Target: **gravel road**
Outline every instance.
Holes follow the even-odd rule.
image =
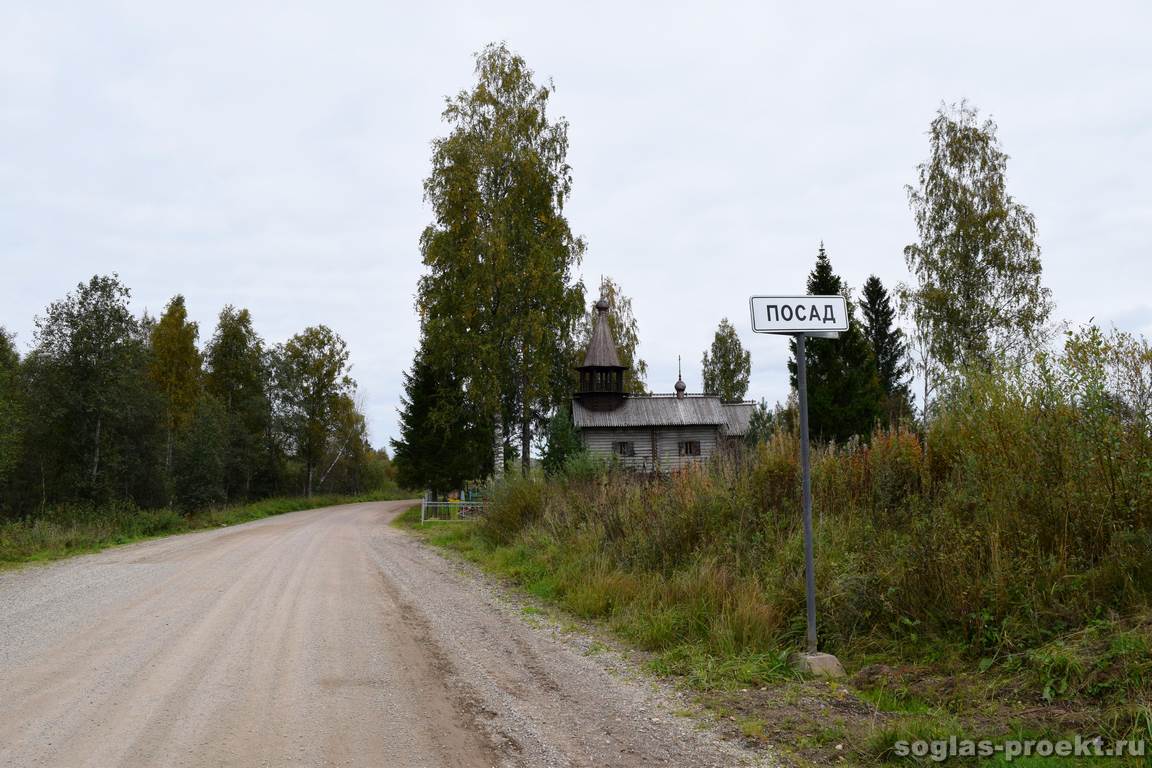
[[[449,561],[387,523],[411,502],[384,502],[308,510],[228,528],[161,539],[50,564],[0,573],[0,766],[29,767],[204,766],[359,766],[413,768],[668,766],[704,768],[768,764],[768,755],[750,753],[673,711],[683,706],[667,687],[646,679],[615,654],[589,653],[588,639],[526,616],[514,599],[466,566]]]

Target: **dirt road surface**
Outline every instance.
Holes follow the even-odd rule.
[[[751,754],[672,712],[676,699],[666,689],[586,652],[554,628],[536,626],[491,583],[386,524],[409,504],[385,501],[298,512],[233,527],[146,542],[47,565],[0,573],[0,766],[71,768],[360,766],[406,768],[669,766],[700,768],[766,764],[767,756]]]

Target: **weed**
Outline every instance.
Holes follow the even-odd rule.
[[[744,736],[751,739],[758,740],[764,738],[765,729],[765,725],[763,721],[758,718],[752,717],[743,717],[737,719],[737,724]]]

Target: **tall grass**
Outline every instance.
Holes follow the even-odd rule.
[[[813,461],[818,596],[823,645],[834,652],[857,656],[876,648],[913,657],[943,643],[973,658],[1028,658],[1068,632],[1147,610],[1152,591],[1152,354],[1145,342],[1092,329],[1070,336],[1062,353],[1044,356],[1022,370],[971,375],[944,400],[925,435],[902,430],[878,431],[865,441],[816,447]],[[553,480],[513,480],[500,488],[477,534],[488,546],[500,548],[514,573],[581,615],[603,618],[640,644],[654,650],[709,654],[717,658],[777,658],[780,649],[798,645],[804,629],[803,547],[800,520],[798,439],[785,432],[742,454],[668,476],[648,477],[612,470],[576,472]]]

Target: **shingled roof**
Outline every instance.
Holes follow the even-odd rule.
[[[724,403],[723,407],[726,418],[726,434],[731,437],[742,436],[747,434],[751,418],[756,405],[751,402],[740,402],[738,403]]]
[[[578,401],[573,402],[573,425],[577,428],[630,428],[653,427],[708,426],[722,427],[725,434],[732,436],[742,436],[746,433],[754,405],[750,403],[723,403],[718,397],[705,395],[694,395],[681,398],[671,395],[636,395],[627,397],[619,407],[610,411],[589,410]]]
[[[590,341],[582,367],[615,368],[626,368],[621,363],[612,336],[607,315],[609,304],[605,299],[601,298],[596,304],[597,316]]]
[[[621,406],[611,411],[594,411],[586,408],[578,401],[573,403],[573,423],[577,428],[614,427],[693,426],[709,425],[719,426],[727,422],[723,407],[718,398],[697,396],[681,398],[673,396],[641,396],[626,397]]]

